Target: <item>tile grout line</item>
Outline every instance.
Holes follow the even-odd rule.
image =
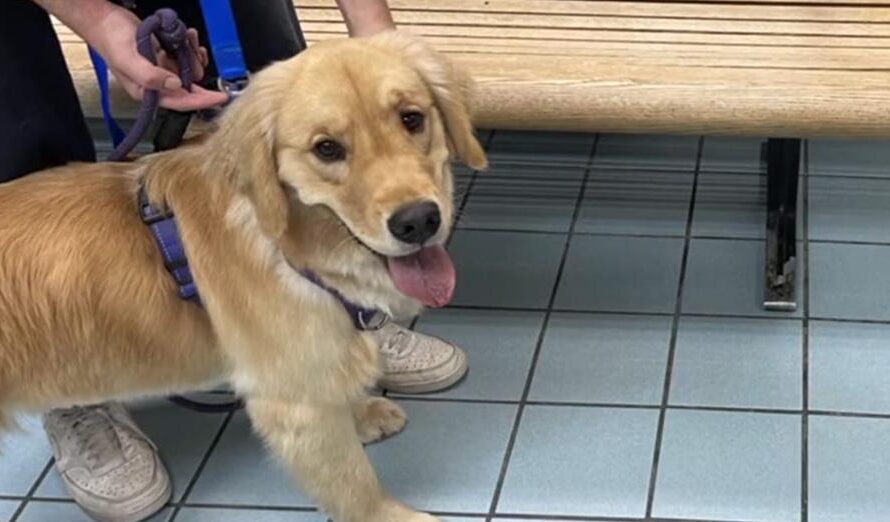
[[[566,308],[553,307],[551,312],[584,315],[606,315],[652,317],[673,317],[673,312],[635,311],[596,309]],[[720,319],[746,319],[770,321],[802,321],[803,317],[749,314],[685,312],[681,313],[681,317],[686,317]],[[448,305],[442,309],[449,310],[468,310],[510,312],[545,313],[548,308],[476,305]],[[855,323],[885,325],[890,325],[890,320],[868,319],[854,319],[848,318],[809,316],[809,322]]]
[[[486,233],[506,233],[551,236],[564,236],[567,232],[555,230],[498,227],[460,226],[455,231]],[[618,232],[598,232],[576,231],[574,236],[609,237],[651,239],[685,239],[685,235],[675,234],[658,234],[652,233],[648,234],[642,233],[638,234]],[[765,237],[745,236],[740,235],[732,236],[725,236],[709,234],[692,234],[691,239],[714,241],[735,242],[765,242]],[[828,239],[810,239],[809,242],[815,244],[890,247],[890,241],[875,241]],[[799,244],[804,241],[798,240]]]
[[[801,432],[801,522],[808,522],[809,480],[808,474],[809,464],[808,460],[809,446],[808,436],[809,432],[809,331],[810,309],[810,262],[809,239],[809,140],[803,140],[802,174],[800,178],[801,185],[798,190],[803,190],[803,207],[800,213],[802,219],[803,247],[803,270],[802,293],[798,287],[798,295],[803,294],[802,351],[801,373],[802,377]]]
[[[459,226],[455,231],[485,233],[506,233],[551,236],[564,236],[567,232],[556,230],[498,227],[468,226]],[[613,232],[599,232],[575,231],[574,236],[608,237],[651,239],[685,239],[685,235],[677,234],[636,233]],[[714,241],[735,242],[764,242],[766,238],[744,235],[727,236],[710,234],[692,234],[691,239]],[[877,241],[830,239],[810,239],[809,242],[815,244],[890,247],[890,241]],[[804,241],[798,240],[799,244]]]
[[[658,404],[626,403],[616,402],[582,402],[564,401],[526,400],[524,405],[537,406],[602,409],[637,409],[660,410],[662,406]],[[735,406],[680,405],[668,405],[667,410],[709,411],[751,413],[786,415],[800,415],[802,410],[796,409],[768,408]],[[391,397],[396,398],[403,402],[415,402],[465,404],[512,405],[517,406],[521,403],[518,400],[459,398],[443,398],[397,394]],[[851,416],[856,417],[868,415],[863,415],[852,412],[842,412],[824,411],[817,414],[828,416]],[[890,418],[890,414],[869,414],[882,418]]]
[[[611,310],[599,309],[563,308],[553,307],[552,312],[582,315],[606,315],[652,317],[673,317],[673,312]],[[682,317],[745,319],[761,319],[767,321],[802,321],[801,317],[785,316],[774,316],[750,314],[713,314],[694,312],[681,313]],[[454,310],[487,311],[514,312],[541,313],[547,312],[547,308],[525,307],[474,305],[448,305],[443,309]],[[849,322],[865,322],[868,320],[853,320],[824,318],[825,321]],[[870,321],[890,323],[889,321]]]
[[[499,473],[486,521],[490,522],[496,514],[506,476],[512,456],[527,401],[530,393],[535,371],[539,360],[543,343],[566,263],[574,231],[583,203],[585,193],[592,170],[601,134],[596,134],[591,145],[580,188],[577,196],[569,229],[566,235],[562,253],[549,298],[547,309],[544,315],[520,401],[516,413]]]
[[[658,418],[645,510],[645,516],[651,519],[654,505],[654,499],[666,420],[679,325],[682,309],[682,300],[692,238],[692,231],[698,183],[704,146],[704,136],[699,136],[697,152],[685,230],[684,243],[677,286],[676,300],[673,316],[662,394],[662,400]]]
[[[670,518],[615,517],[595,515],[569,515],[547,514],[511,513],[502,513],[497,515],[498,520],[512,519],[517,520],[536,520],[560,522],[718,522],[751,522],[753,521],[728,519]],[[293,506],[278,506],[247,504],[202,503],[190,503],[184,507],[214,510],[250,511],[292,513],[309,513],[320,514],[316,508]],[[441,517],[477,518],[483,520],[487,517],[487,513],[451,511],[438,511],[432,510],[430,514]],[[46,502],[76,505],[71,498],[51,498],[35,498],[35,502]]]
[[[825,239],[808,239],[808,242],[817,244],[840,245],[867,246],[886,247],[890,247],[890,242],[875,241],[853,240]]]
[[[515,520],[546,521],[563,522],[616,522],[756,522],[751,520],[689,518],[635,517],[611,516],[598,516],[592,515],[588,516],[566,515],[534,514],[514,513],[504,513],[498,515],[498,521],[510,519]]]
[[[879,182],[883,181],[886,182],[890,181],[890,177],[883,175],[865,175],[833,174],[805,174],[809,177],[816,178],[828,178],[838,180],[845,180],[849,179],[860,180],[869,180]]]
[[[267,511],[282,512],[305,513],[318,513],[318,509],[310,507],[290,506],[262,505],[254,504],[235,504],[213,503],[190,503],[184,505],[184,507],[205,509],[249,511]]]
[[[167,519],[167,522],[173,522],[187,503],[188,499],[194,488],[204,471],[209,460],[234,416],[236,412],[231,410],[225,417],[215,435],[204,454],[199,464],[186,487],[182,495],[176,502],[172,503],[173,511]]]
[[[32,484],[25,496],[8,522],[16,522],[22,514],[38,489],[50,471],[54,467],[55,461],[54,457],[49,459],[49,460],[35,480]]]
[[[454,232],[458,229],[461,218],[462,218],[474,187],[480,171],[474,168],[471,175],[463,196],[455,214],[451,237],[449,237],[447,247],[454,236]],[[488,154],[495,137],[497,131],[491,130],[485,140],[483,146],[483,150]]]
[[[801,415],[804,410],[798,409],[768,408],[737,406],[723,406],[668,404],[666,410],[708,412],[747,413],[770,415]],[[536,406],[602,409],[640,409],[659,410],[663,407],[659,404],[652,404],[609,402],[600,403],[593,402],[527,400],[524,404],[528,406]],[[515,406],[520,405],[520,400],[515,400],[472,398],[459,398],[395,394],[390,397],[403,402],[414,402],[468,404],[510,405]],[[890,420],[890,413],[862,412],[830,410],[808,410],[807,416],[856,418],[867,419],[881,419]]]

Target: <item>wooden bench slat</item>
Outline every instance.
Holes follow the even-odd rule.
[[[424,37],[472,73],[478,82],[477,121],[481,126],[564,130],[653,131],[784,136],[817,135],[890,136],[890,0],[785,2],[769,0],[726,3],[689,0],[684,2],[541,0],[390,0],[398,25]],[[56,26],[87,114],[98,115],[98,98],[86,49],[77,36],[61,25]],[[345,25],[332,0],[308,0],[296,3],[309,43],[345,36]],[[113,105],[121,114],[130,114],[136,106],[118,89],[113,89]]]
[[[763,69],[856,70],[861,69],[863,62],[888,64],[884,69],[890,71],[890,47],[868,49],[775,47],[733,47],[709,45],[669,44],[641,42],[562,42],[559,47],[543,46],[536,42],[522,41],[508,43],[491,39],[468,38],[459,40],[448,37],[428,36],[428,40],[438,49],[447,53],[486,54],[526,56],[530,61],[549,56],[571,56],[589,58],[592,63],[610,63],[661,66],[716,67],[729,67]],[[311,35],[315,41],[343,37],[339,34]]]
[[[848,22],[890,22],[890,13],[886,7],[850,7],[826,5],[811,5],[801,6],[772,4],[768,6],[760,5],[739,5],[735,4],[717,5],[703,3],[603,1],[565,0],[525,0],[521,1],[503,0],[390,0],[388,4],[397,17],[402,12],[419,13],[440,12],[462,16],[466,13],[489,13],[527,15],[542,18],[546,15],[558,16],[575,15],[582,16],[658,18],[663,17],[738,20],[817,21]],[[323,10],[338,13],[335,5],[330,0],[300,0],[295,3],[297,11],[303,18],[313,10]],[[645,10],[639,7],[644,4]]]
[[[455,26],[470,31],[484,31],[495,33],[504,28],[522,27],[536,29],[557,28],[581,31],[601,30],[605,31],[630,30],[649,32],[679,32],[709,34],[717,38],[722,34],[741,34],[762,35],[765,39],[778,34],[817,35],[831,34],[836,36],[859,37],[866,36],[890,38],[890,24],[866,23],[800,22],[703,19],[695,18],[683,19],[628,17],[624,18],[587,16],[565,16],[545,18],[536,15],[471,13],[450,13],[402,11],[393,14],[398,25],[436,25]],[[329,9],[307,9],[301,13],[301,19],[307,22],[335,22],[341,19],[337,11]]]
[[[684,35],[675,33],[658,37],[657,39],[638,37],[640,33],[628,32],[617,35],[607,35],[593,39],[578,39],[560,38],[566,34],[558,31],[551,33],[536,33],[533,38],[526,34],[494,36],[490,35],[456,34],[452,31],[438,31],[433,28],[413,26],[411,32],[421,35],[431,42],[459,45],[469,43],[481,46],[515,46],[519,49],[596,49],[605,46],[659,46],[663,49],[708,48],[721,49],[727,52],[743,53],[750,49],[764,49],[781,51],[783,49],[809,49],[813,50],[836,49],[853,51],[866,50],[890,50],[890,43],[885,39],[858,39],[851,43],[849,39],[826,37],[788,37],[769,42],[743,37],[721,39],[718,43],[712,38],[688,38]],[[307,24],[306,36],[312,41],[344,37],[346,32],[329,24],[320,25]]]
[[[558,47],[566,44],[585,43],[631,43],[635,42],[659,44],[696,44],[722,46],[844,48],[850,49],[890,47],[890,41],[885,38],[845,38],[826,36],[777,35],[767,40],[755,35],[723,35],[716,41],[713,35],[689,33],[662,33],[656,34],[631,31],[599,32],[582,33],[555,29],[529,29],[519,28],[501,29],[495,34],[471,32],[452,26],[429,26],[417,24],[401,27],[419,35],[459,41],[466,39],[473,39],[509,42],[527,42],[531,45]],[[346,35],[346,28],[342,23],[320,22],[307,22],[302,24],[307,36],[311,41],[317,38],[342,37]]]

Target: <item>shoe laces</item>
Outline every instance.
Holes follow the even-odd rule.
[[[412,351],[413,347],[412,341],[413,337],[411,332],[395,326],[395,332],[387,337],[382,344],[381,350],[387,354],[397,357],[404,357]]]
[[[100,405],[89,407],[74,407],[59,414],[59,421],[66,426],[66,441],[77,449],[77,453],[84,458],[89,469],[94,470],[105,465],[124,450],[121,443],[107,409]]]

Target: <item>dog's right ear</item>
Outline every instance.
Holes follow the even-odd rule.
[[[254,210],[262,233],[273,239],[278,239],[283,235],[287,226],[289,210],[288,199],[283,186],[278,177],[278,167],[276,159],[275,120],[274,100],[276,96],[274,82],[265,81],[261,73],[252,79],[252,83],[241,96],[226,109],[219,131],[208,144],[216,157],[222,158],[224,174],[250,202]]]
[[[399,30],[381,33],[369,38],[369,43],[398,53],[405,58],[427,84],[434,98],[436,106],[442,115],[451,152],[463,163],[477,170],[486,169],[487,159],[484,150],[475,135],[471,119],[471,101],[474,82],[465,72],[456,67],[443,55],[437,52],[422,39],[404,31]]]

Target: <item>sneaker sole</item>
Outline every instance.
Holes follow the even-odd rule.
[[[466,354],[462,351],[458,350],[452,364],[454,370],[445,374],[445,376],[437,380],[403,384],[391,382],[384,379],[380,381],[380,386],[390,392],[401,394],[419,394],[443,391],[453,386],[465,377],[468,371],[468,362]]]

